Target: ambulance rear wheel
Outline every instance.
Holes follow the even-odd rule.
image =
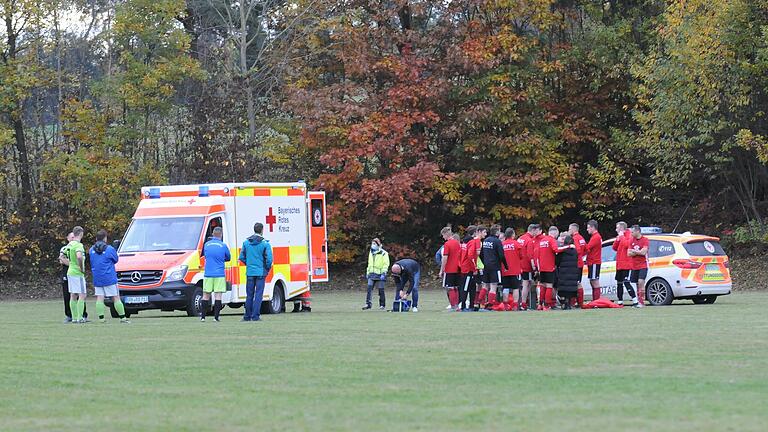
[[[274,287],[272,297],[270,301],[264,302],[262,304],[262,313],[273,314],[277,314],[281,313],[284,309],[284,292],[283,288],[281,284],[276,284]]]

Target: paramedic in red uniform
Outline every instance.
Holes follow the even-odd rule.
[[[587,258],[586,263],[588,270],[588,277],[592,290],[592,301],[599,299],[601,294],[600,283],[601,256],[602,250],[602,238],[598,231],[598,223],[594,220],[590,220],[587,224],[587,232],[591,235],[588,244],[587,242],[586,250]]]
[[[631,262],[627,252],[631,242],[631,235],[627,227],[626,222],[621,221],[616,224],[617,239],[615,239],[612,247],[616,254],[616,274],[615,278],[617,286],[617,296],[619,304],[623,304],[624,287],[627,291],[635,302],[635,293],[631,286],[628,282],[629,272],[631,268]]]
[[[635,283],[637,287],[637,297],[633,299],[633,307],[644,307],[644,286],[648,271],[648,261],[647,257],[649,249],[650,243],[647,237],[643,236],[640,226],[633,224],[631,235],[631,241],[627,252],[631,262],[631,267],[629,276],[629,280],[625,284],[630,284],[628,290],[632,288],[630,283]]]
[[[446,227],[441,230],[441,234],[445,242],[442,249],[441,268],[439,274],[443,282],[443,286],[446,290],[450,305],[452,310],[459,311],[459,298],[458,287],[461,282],[460,261],[461,245],[454,237],[451,227]]]

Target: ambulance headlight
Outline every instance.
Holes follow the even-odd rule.
[[[185,276],[189,267],[185,265],[180,265],[182,266],[175,267],[169,270],[168,275],[165,282],[170,282],[182,280]]]

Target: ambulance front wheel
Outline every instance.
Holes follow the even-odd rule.
[[[186,311],[188,316],[193,317],[200,316],[202,304],[203,294],[202,287],[198,285],[188,300]]]
[[[262,313],[271,314],[277,314],[281,313],[284,309],[284,290],[281,284],[276,284],[273,290],[273,294],[271,300],[262,303]]]

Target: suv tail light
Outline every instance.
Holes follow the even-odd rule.
[[[702,264],[701,262],[693,261],[689,259],[675,259],[677,260],[673,260],[673,264],[680,268],[685,269],[696,269],[701,268]]]
[[[724,264],[723,262],[725,268],[730,268],[730,263],[727,259],[725,262],[724,260]]]

